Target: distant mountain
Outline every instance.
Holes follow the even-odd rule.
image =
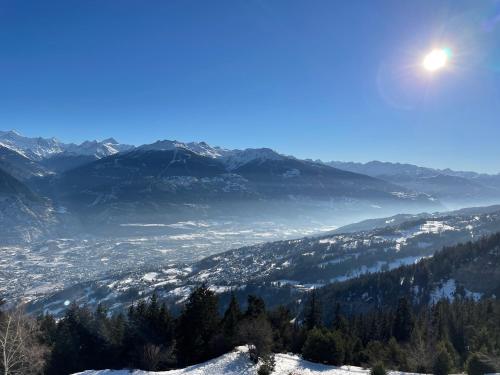
[[[493,204],[500,201],[500,175],[490,175],[473,172],[455,171],[448,169],[436,169],[421,167],[415,165],[375,161],[364,163],[344,162],[332,161],[325,164],[341,169],[353,172],[360,173],[385,180],[413,190],[431,195],[441,200],[445,203],[457,203],[457,205],[484,204]]]
[[[32,160],[39,160],[64,151],[63,145],[55,138],[46,139],[41,137],[33,138],[25,137],[15,131],[11,130],[6,132],[0,131],[0,144],[11,149]]]
[[[9,131],[0,131],[0,145],[11,149],[31,160],[38,161],[49,158],[55,155],[66,153],[78,155],[91,155],[100,158],[124,151],[131,150],[135,146],[120,144],[112,138],[107,139],[103,141],[86,141],[78,145],[73,143],[67,144],[61,142],[55,138],[43,138],[39,137],[33,138],[23,136],[14,130]]]
[[[210,147],[204,143],[186,144],[175,141],[159,141],[149,145],[143,145],[131,151],[118,153],[65,171],[51,178],[44,187],[46,194],[77,212],[92,216],[91,223],[99,223],[102,219],[111,224],[139,218],[143,215],[152,215],[161,220],[178,220],[178,215],[201,215],[224,211],[226,215],[248,215],[252,209],[258,211],[273,210],[267,202],[283,201],[282,210],[290,209],[299,205],[317,205],[321,202],[336,209],[362,209],[378,210],[396,206],[437,208],[439,204],[430,197],[375,178],[336,169],[325,165],[284,156],[268,149],[226,150]],[[235,204],[247,204],[236,209]]]
[[[483,176],[491,176],[493,175],[484,174],[471,171],[456,171],[448,168],[444,169],[437,169],[419,166],[407,163],[399,163],[375,161],[371,161],[366,163],[352,162],[331,161],[324,163],[345,170],[349,170],[364,174],[376,176],[405,176],[433,177],[437,175],[443,175],[459,177],[470,179],[479,178]]]
[[[440,170],[403,163],[393,163],[389,162],[371,161],[366,163],[348,162],[332,161],[330,162],[326,162],[325,164],[338,168],[372,176],[398,176],[421,177],[433,177],[440,174],[455,175],[462,177],[466,177],[458,174],[450,174],[454,171],[448,170],[451,173],[444,173]]]
[[[38,196],[30,190],[27,186],[4,171],[0,169],[0,225],[1,231],[0,244],[18,244],[35,240],[49,233],[56,221],[51,203],[47,200]]]
[[[78,145],[72,143],[64,145],[64,151],[69,154],[93,156],[97,158],[101,158],[115,154],[119,152],[128,151],[134,148],[134,146],[128,145],[120,144],[112,138],[100,142],[98,141],[86,141]]]
[[[428,197],[419,196],[397,186],[368,176],[344,171],[319,164],[267,152],[264,157],[253,157],[242,161],[242,157],[237,159],[239,163],[235,163],[235,159],[231,157],[232,172],[240,175],[249,181],[252,188],[261,194],[270,197],[304,197],[315,199],[335,199],[341,197],[359,199],[370,199],[374,201],[395,200],[394,198],[411,199],[428,199]],[[245,156],[244,152],[237,156]]]
[[[137,149],[143,150],[166,151],[178,149],[183,149],[188,150],[198,155],[219,160],[225,165],[228,170],[233,170],[253,160],[281,160],[287,158],[268,148],[247,149],[241,150],[235,149],[231,150],[218,147],[213,147],[204,142],[192,142],[186,143],[177,141],[165,140],[160,140],[153,143],[141,146]]]

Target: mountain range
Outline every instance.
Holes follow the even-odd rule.
[[[500,195],[500,174],[491,175],[467,171],[456,171],[449,169],[433,169],[410,164],[373,161],[365,163],[345,162],[332,161],[325,164],[341,169],[370,176],[392,182],[409,189],[431,195],[452,208],[462,206],[482,204],[486,205],[496,203]]]
[[[216,217],[265,215],[269,218],[314,215],[323,210],[340,213],[362,213],[385,214],[401,210],[416,211],[441,207],[434,197],[382,179],[280,154],[268,148],[231,150],[211,146],[203,142],[186,143],[164,140],[136,147],[122,144],[111,138],[100,141],[87,141],[80,144],[64,143],[54,138],[27,138],[14,131],[0,132],[0,168],[23,184],[51,206],[57,221],[77,223],[78,233],[83,230],[103,234],[110,230],[120,230],[123,224],[147,222],[167,223],[199,217]],[[40,233],[49,231],[45,227]]]
[[[413,213],[474,205],[495,204],[500,198],[500,175],[493,175],[426,168],[408,164],[373,162],[366,163],[326,162],[299,159],[278,153],[268,148],[232,150],[211,146],[204,142],[184,142],[165,140],[138,146],[122,144],[112,138],[99,141],[86,141],[80,144],[64,143],[54,138],[30,138],[13,131],[1,131],[0,136],[0,169],[30,191],[50,209],[50,219],[45,223],[42,216],[36,227],[39,234],[53,232],[50,226],[59,223],[57,229],[61,235],[85,232],[105,235],[111,231],[120,231],[127,223],[169,223],[196,218],[237,217],[241,220],[257,216],[271,221],[279,218],[300,220],[305,217],[339,216],[339,225],[365,217],[378,217],[401,212]],[[21,229],[4,220],[1,224],[12,233]],[[24,201],[27,208],[33,201]],[[61,233],[62,227],[70,232]]]

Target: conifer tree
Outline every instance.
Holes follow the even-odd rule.
[[[234,347],[238,342],[238,326],[242,317],[242,316],[239,304],[233,292],[232,294],[229,305],[226,311],[222,320],[222,332],[226,343],[228,348]]]
[[[406,298],[401,298],[398,303],[398,306],[395,315],[393,326],[393,332],[394,336],[398,341],[402,341],[404,342],[409,340],[414,326],[414,321],[409,302]]]
[[[185,365],[197,363],[204,361],[210,358],[213,352],[212,341],[216,333],[219,323],[218,308],[218,299],[214,292],[210,291],[204,284],[192,291],[180,317],[177,330],[178,348],[177,352],[181,364]]]
[[[316,290],[313,290],[310,294],[308,304],[307,302],[305,314],[304,323],[305,328],[309,331],[316,327],[322,327],[322,311],[319,299]]]

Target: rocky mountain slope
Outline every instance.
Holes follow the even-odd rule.
[[[31,191],[27,186],[4,171],[0,168],[0,225],[2,238],[1,243],[17,243],[35,240],[49,233],[54,227],[56,220],[51,203],[49,200],[40,197]]]
[[[42,177],[51,173],[42,165],[7,147],[0,145],[0,168],[17,179],[22,181],[26,181],[35,177]]]

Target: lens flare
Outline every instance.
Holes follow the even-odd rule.
[[[441,49],[433,49],[430,53],[426,55],[422,63],[423,67],[428,71],[433,72],[445,67],[449,60],[451,56],[451,50],[447,48],[443,48]]]

